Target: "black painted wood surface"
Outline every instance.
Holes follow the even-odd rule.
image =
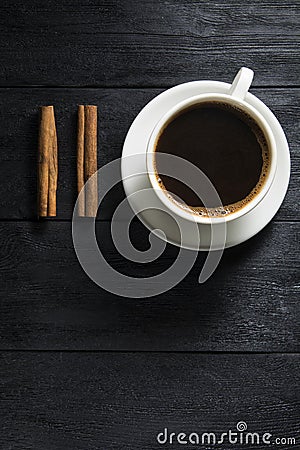
[[[4,450],[88,450],[153,449],[163,447],[156,443],[156,435],[166,427],[172,432],[225,432],[243,419],[251,432],[271,432],[274,438],[296,438],[296,445],[279,444],[271,447],[281,449],[300,449],[299,416],[299,175],[299,3],[295,0],[178,1],[55,0],[41,1],[3,0],[0,7],[0,419],[0,448]],[[201,253],[189,275],[172,290],[157,297],[138,300],[117,296],[98,288],[85,274],[78,263],[72,244],[70,219],[76,195],[76,109],[79,102],[99,105],[99,167],[120,156],[125,135],[133,119],[145,104],[166,88],[190,80],[211,79],[230,82],[240,66],[249,66],[256,72],[252,92],[267,104],[280,120],[289,141],[292,161],[290,186],[284,202],[274,219],[261,233],[238,247],[227,250],[214,276],[203,286],[196,282],[206,254]],[[46,221],[36,221],[36,166],[38,107],[44,104],[55,104],[59,145],[58,218]],[[112,212],[124,195],[120,185],[101,206],[97,226],[97,234],[107,260],[120,271],[137,276],[148,276],[170,267],[177,254],[177,249],[169,245],[161,258],[149,266],[129,263],[118,254],[110,239],[110,220]],[[148,231],[136,221],[132,228],[133,241],[138,248],[147,248]],[[223,449],[266,449],[265,444],[241,446],[218,446]],[[172,444],[164,448],[199,448]],[[216,448],[204,444],[205,450]]]
[[[213,432],[219,437],[224,432],[236,430],[236,424],[240,421],[246,422],[249,432],[266,433],[272,434],[272,443],[277,438],[295,438],[299,443],[299,398],[297,394],[300,370],[298,355],[240,355],[158,354],[68,353],[8,352],[1,354],[1,381],[5,390],[1,397],[0,413],[2,417],[2,448],[73,450],[100,449],[126,449],[131,450],[167,448],[210,449],[215,448],[238,449],[294,448],[299,449],[299,445],[247,445],[243,446],[231,445],[215,446],[159,445],[156,440],[157,435],[167,427],[170,432],[200,433]]]
[[[4,282],[0,287],[0,348],[5,349],[137,350],[218,351],[299,351],[299,257],[297,247],[300,239],[298,223],[284,222],[271,224],[257,236],[237,247],[226,250],[220,265],[215,273],[207,283],[199,285],[197,281],[206,253],[201,253],[192,271],[181,283],[168,292],[152,298],[138,299],[119,297],[102,290],[90,280],[80,267],[73,248],[70,223],[49,222],[41,223],[20,223],[6,222],[0,224],[0,240],[1,270]],[[148,277],[166,270],[173,262],[177,254],[176,248],[170,245],[158,260],[149,264],[133,264],[120,256],[110,240],[110,222],[98,222],[97,229],[101,250],[109,263],[117,270],[130,276]],[[132,231],[133,243],[140,249],[147,248],[148,232],[141,224],[135,223]],[[145,279],[145,293],[147,293],[147,283]],[[128,283],[128,295],[132,292]]]
[[[36,219],[36,176],[39,105],[50,104],[55,105],[55,109],[59,147],[59,180],[57,197],[58,219],[70,219],[76,198],[76,146],[77,104],[82,103],[96,103],[99,108],[99,143],[98,166],[102,167],[109,162],[121,157],[123,143],[130,124],[141,109],[151,100],[163,90],[161,89],[68,89],[25,88],[27,89],[1,89],[0,93],[3,103],[0,113],[0,141],[2,145],[0,156],[0,163],[2,170],[0,188],[0,219],[23,219],[32,220]],[[299,216],[299,189],[300,179],[299,170],[300,158],[299,154],[300,138],[300,89],[277,89],[252,89],[250,90],[269,106],[281,122],[289,142],[292,160],[291,180],[288,193],[282,206],[274,220],[297,220]],[[108,220],[123,196],[123,191],[120,185],[109,196],[101,207],[98,220]]]
[[[96,103],[99,108],[99,143],[98,166],[100,167],[113,160],[121,157],[123,142],[131,123],[140,110],[151,100],[163,90],[161,89],[68,89],[25,88],[27,89],[1,89],[2,107],[0,113],[0,140],[1,144],[0,163],[2,169],[0,185],[0,219],[21,219],[32,220],[36,219],[36,176],[39,105],[46,104],[54,104],[56,117],[59,148],[59,179],[57,199],[58,205],[57,219],[70,219],[77,194],[76,173],[76,141],[77,105],[81,103]],[[299,203],[300,165],[299,147],[300,143],[300,126],[298,118],[300,114],[300,89],[272,89],[252,89],[250,90],[269,106],[281,122],[289,142],[292,160],[291,171],[291,179],[288,193],[282,206],[274,220],[299,220],[299,209],[295,203]],[[113,190],[101,207],[98,220],[108,220],[123,196],[123,190],[120,186]]]
[[[207,1],[158,1],[146,0],[141,3],[137,1],[70,0],[41,2],[37,0],[31,1],[29,5],[18,0],[4,0],[1,15],[2,36],[0,49],[4,62],[0,69],[0,85],[10,85],[117,86],[167,86],[194,79],[225,79],[232,76],[232,71],[243,65],[253,67],[257,72],[255,85],[287,86],[298,84],[299,41],[296,34],[299,29],[299,11],[296,0],[256,1],[233,0],[229,2]]]

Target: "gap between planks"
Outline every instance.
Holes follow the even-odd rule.
[[[0,218],[0,224],[3,223],[42,223],[47,222],[60,223],[72,223],[72,219],[70,218],[66,218],[48,217],[50,218],[45,217],[40,219],[36,218],[29,219],[17,218]],[[300,219],[286,220],[281,220],[273,219],[268,223],[272,223],[281,224],[279,223],[288,224],[299,223]],[[100,219],[96,219],[96,223],[111,223],[111,219],[104,219],[98,218]],[[132,220],[135,221],[140,222],[138,218],[136,217]],[[121,224],[124,221],[120,221]]]
[[[300,356],[300,352],[292,352],[284,351],[286,352],[274,351],[215,351],[179,350],[161,350],[163,351],[155,350],[111,350],[103,349],[101,350],[89,349],[26,349],[22,348],[18,349],[0,349],[0,353],[68,353],[92,353],[98,354],[102,353],[109,354],[160,354],[165,355],[174,354],[183,355],[181,354],[200,355],[259,355],[279,355]]]
[[[168,89],[176,86],[176,84],[172,85],[135,85],[131,85],[129,84],[125,86],[113,85],[29,85],[0,85],[0,89],[63,89],[118,89],[122,90],[130,89],[134,89],[138,90],[145,89]],[[253,84],[250,89],[299,89],[300,85],[257,85]],[[185,82],[198,81],[202,81],[195,78],[195,80],[188,80]]]

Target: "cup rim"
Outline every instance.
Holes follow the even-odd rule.
[[[238,98],[226,93],[206,93],[190,97],[178,103],[171,108],[158,120],[151,133],[147,144],[146,161],[148,177],[155,193],[163,204],[170,210],[177,215],[185,219],[203,224],[220,223],[228,222],[243,216],[256,207],[265,196],[269,190],[273,182],[277,165],[277,150],[275,138],[271,129],[268,123],[261,113],[258,111],[244,99]],[[271,162],[266,180],[259,192],[248,202],[238,210],[223,217],[201,216],[191,209],[189,210],[182,207],[174,201],[172,201],[159,184],[155,172],[155,146],[162,129],[173,120],[175,116],[189,107],[207,101],[217,101],[222,100],[231,105],[235,105],[249,114],[258,124],[262,130],[268,142],[271,155]]]

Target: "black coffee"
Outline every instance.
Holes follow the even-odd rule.
[[[243,206],[257,194],[263,185],[268,171],[269,161],[269,151],[263,132],[255,121],[245,113],[234,106],[218,102],[210,102],[197,105],[181,112],[163,129],[156,143],[156,151],[179,156],[189,161],[202,170],[208,177],[215,187],[225,208],[222,214],[230,214]],[[182,183],[160,172],[159,154],[156,158],[157,176],[163,188],[181,199],[193,209],[207,211],[203,207],[203,203],[191,189]],[[220,205],[209,204],[208,208],[216,208]]]

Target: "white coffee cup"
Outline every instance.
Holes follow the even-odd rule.
[[[276,142],[272,131],[269,125],[261,113],[246,101],[246,96],[253,79],[253,70],[243,67],[239,71],[234,79],[228,94],[222,93],[213,93],[197,95],[180,102],[172,108],[159,119],[152,132],[147,147],[147,169],[150,182],[156,194],[165,207],[175,214],[188,220],[204,224],[209,223],[227,222],[237,218],[243,216],[253,209],[265,197],[271,186],[275,175],[277,164],[277,153]],[[262,187],[246,204],[235,211],[223,217],[210,217],[197,214],[193,209],[184,208],[178,203],[173,201],[162,187],[158,180],[155,165],[155,149],[158,138],[164,128],[181,112],[192,106],[209,102],[222,102],[238,108],[249,116],[256,122],[263,133],[266,140],[270,156],[269,169]]]

